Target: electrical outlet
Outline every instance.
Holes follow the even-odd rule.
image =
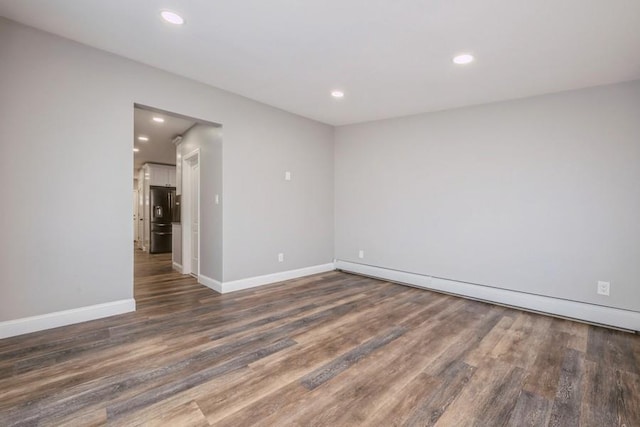
[[[279,253],[278,256],[278,262],[283,262],[284,260],[284,255],[283,253]]]
[[[363,259],[364,259],[364,252],[363,250],[359,250],[358,257],[358,258]]]
[[[600,281],[598,281],[597,286],[597,294],[608,296],[610,295],[610,282]]]
[[[291,179],[291,173],[290,171],[286,171],[285,174],[285,180],[290,181]]]

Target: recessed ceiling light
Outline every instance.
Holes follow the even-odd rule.
[[[149,138],[145,136],[140,136],[139,135],[138,140],[143,141],[149,141]]]
[[[153,117],[152,121],[159,123],[164,123],[165,121],[165,119],[160,117]]]
[[[139,148],[133,148],[133,152],[139,152]]]
[[[179,15],[177,13],[166,10],[165,10],[161,12],[161,16],[165,21],[175,25],[181,25],[184,23],[184,19]]]
[[[460,65],[468,64],[474,61],[474,59],[473,55],[469,54],[462,54],[458,55],[453,58],[453,62]]]
[[[331,96],[335,98],[343,98],[344,96],[344,92],[339,90],[335,90],[331,92]]]

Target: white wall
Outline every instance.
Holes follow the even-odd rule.
[[[236,114],[244,120],[241,126],[230,127],[223,123],[224,183],[224,282],[267,274],[280,270],[288,270],[333,262],[333,128],[322,125],[312,126],[294,116],[282,114],[276,109],[262,114],[256,109],[236,108]],[[277,253],[285,253],[284,263],[277,263]],[[291,171],[292,181],[284,181],[285,171]],[[271,125],[275,120],[280,126]]]
[[[0,321],[132,298],[131,200],[133,127],[133,103],[137,103],[223,124],[224,237],[224,280],[228,280],[328,263],[333,259],[333,128],[144,65],[23,26],[0,18],[0,171],[3,207],[0,226],[2,253],[0,260]],[[291,168],[297,180],[284,187],[284,168]],[[287,263],[277,263],[277,252],[288,252]]]
[[[542,295],[639,311],[640,299],[640,81],[474,107],[341,127],[335,129],[336,259]],[[610,297],[596,295],[597,280],[612,281]],[[358,259],[358,249],[365,250],[365,259]]]

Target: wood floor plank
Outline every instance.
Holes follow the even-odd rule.
[[[448,408],[450,404],[454,401],[470,381],[475,371],[475,368],[462,362],[457,362],[449,367],[446,372],[442,375],[442,380],[429,396],[418,401],[411,415],[404,424],[408,426],[434,426]]]
[[[640,360],[637,353],[634,351],[632,342],[629,338],[628,334],[620,331],[608,330],[601,328],[591,328],[588,333],[587,360],[599,361],[606,366],[614,366],[621,370],[637,375],[640,375]]]
[[[429,413],[424,408],[424,402],[429,402],[441,389],[443,381],[428,375],[424,373],[420,373],[406,384],[399,393],[392,394],[366,416],[361,425],[382,426],[410,426],[409,419],[419,418],[414,415],[418,412],[426,419],[432,419]],[[443,393],[441,398],[454,400],[455,396]]]
[[[120,401],[107,407],[108,419],[115,419],[122,416],[122,414],[136,410],[165,399],[171,396],[217,377],[245,367],[253,361],[292,345],[296,345],[294,341],[290,339],[284,339],[253,352],[242,355],[227,362],[222,364],[203,369],[177,381],[165,384],[154,388],[129,399]]]
[[[491,352],[491,357],[505,363],[509,363],[526,369],[530,367],[534,362],[539,353],[531,352],[530,348],[538,348],[544,340],[549,329],[554,319],[527,312],[522,312],[516,319],[508,330]]]
[[[556,393],[561,369],[569,343],[569,336],[563,332],[559,332],[552,330],[543,338],[540,344],[540,350],[531,366],[527,371],[528,375],[523,389],[541,396],[548,399],[553,399]]]
[[[432,375],[438,376],[445,372],[453,365],[466,358],[479,344],[484,338],[499,322],[503,316],[504,310],[502,307],[496,307],[486,304],[476,307],[476,311],[465,311],[473,316],[465,322],[464,318],[456,317],[450,319],[447,323],[447,328],[451,328],[459,331],[457,335],[458,339],[450,340],[445,352],[444,352],[427,368],[426,372]],[[474,325],[474,327],[469,327],[469,325]]]
[[[375,337],[361,345],[331,361],[331,362],[310,373],[302,379],[301,384],[310,391],[330,380],[340,373],[367,356],[372,352],[386,345],[399,337],[408,330],[405,328],[396,327],[382,335]]]
[[[503,338],[511,327],[515,319],[511,316],[503,316],[489,333],[488,332],[485,336],[474,349],[467,354],[465,358],[465,362],[473,366],[479,366],[486,362],[488,357],[491,355],[493,350]]]
[[[40,422],[38,426],[47,427],[99,427],[107,425],[107,414],[105,408],[100,408],[95,410],[93,409],[77,411],[65,417],[60,418],[54,417],[48,419]]]
[[[228,390],[232,389],[230,384],[237,383],[243,378],[251,375],[250,368],[246,367],[228,373],[225,375],[213,378],[209,381],[184,390],[155,403],[149,405],[132,412],[122,413],[117,420],[117,422],[112,424],[125,426],[134,425],[144,420],[152,419],[161,413],[167,412],[184,405],[188,405],[191,402],[196,402],[201,412],[206,416],[200,403],[196,400],[204,396],[221,398],[225,398],[224,390]]]
[[[515,407],[508,422],[508,426],[513,427],[530,427],[545,426],[548,424],[551,413],[552,404],[550,400],[529,391],[523,390],[518,399]]]
[[[0,426],[135,426],[140,425],[205,426],[313,425],[320,426],[539,426],[640,426],[640,336],[459,298],[336,271],[323,273],[228,294],[218,294],[172,269],[170,254],[150,255],[135,251],[135,284],[136,312],[0,340]]]
[[[175,426],[188,427],[209,427],[209,424],[195,401],[190,402],[163,412],[150,419],[144,419],[137,422],[130,423],[129,425],[135,426],[154,427]]]
[[[611,366],[607,366],[587,360],[585,361],[584,380],[585,385],[580,417],[581,425],[622,425],[629,426],[640,425],[640,376],[616,369]]]
[[[461,393],[436,422],[435,426],[482,425],[503,425],[507,424],[516,405],[525,376],[524,369],[502,362],[496,361],[491,364],[477,368],[473,376]]]
[[[562,319],[554,319],[554,330],[558,332],[563,332],[569,335],[569,339],[567,345],[567,347],[586,354],[587,349],[587,345],[590,326],[584,323]]]
[[[549,425],[555,427],[562,427],[579,426],[581,403],[583,390],[584,358],[583,354],[574,350],[570,349],[566,352],[564,361],[562,366],[555,399],[554,400]]]

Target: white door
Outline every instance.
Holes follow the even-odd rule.
[[[190,173],[191,181],[190,189],[191,195],[190,199],[191,205],[191,232],[192,236],[191,241],[191,271],[196,277],[199,273],[199,263],[198,265],[199,257],[199,186],[200,176],[198,159],[195,162],[191,164],[191,175]]]
[[[199,156],[199,149],[189,154],[183,156],[181,169],[182,175],[182,241],[182,273],[193,275],[197,277],[199,273],[200,231],[199,199],[200,179]]]

